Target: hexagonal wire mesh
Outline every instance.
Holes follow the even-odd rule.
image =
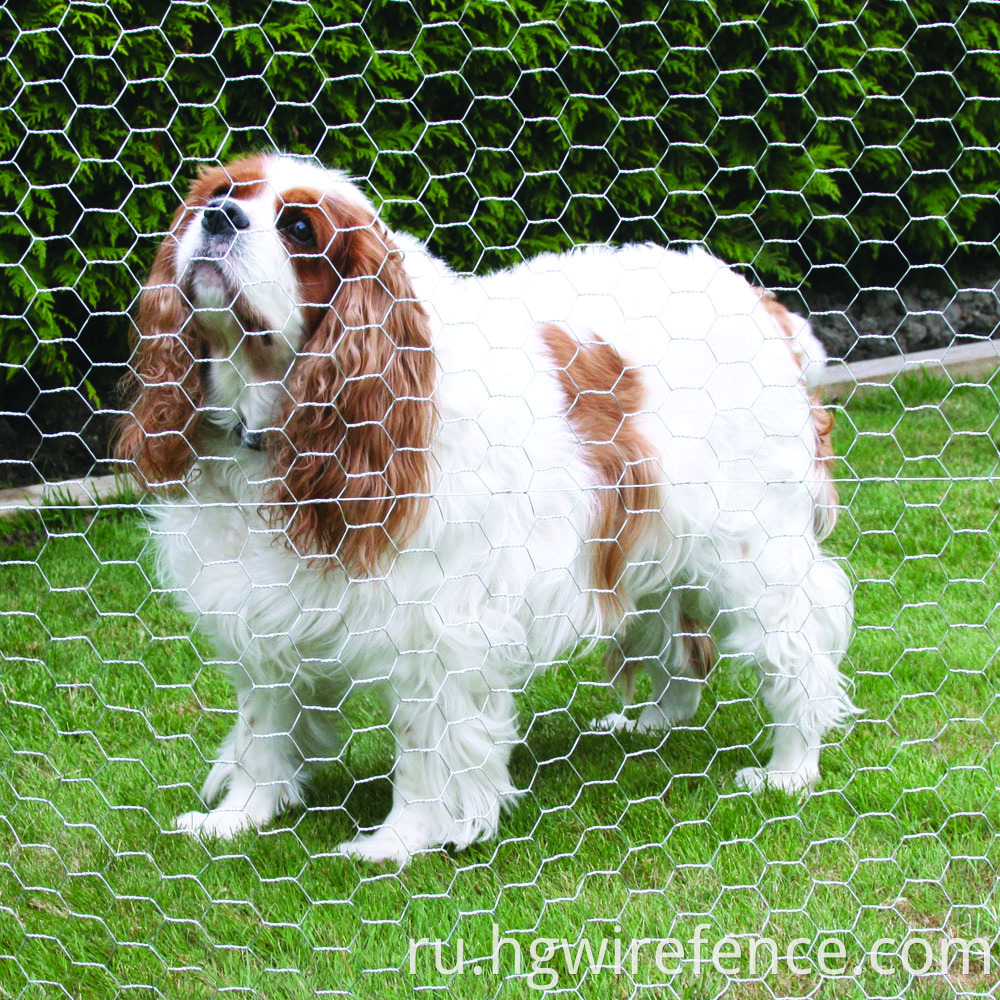
[[[997,958],[996,378],[990,365],[951,366],[959,341],[991,347],[997,321],[996,111],[1000,38],[990,3],[616,2],[319,3],[278,0],[236,5],[75,1],[0,9],[4,407],[0,643],[0,997],[407,995],[424,987],[477,996],[967,996],[991,993]],[[806,405],[800,368],[818,349],[793,316],[806,313],[831,358],[901,358],[891,378],[853,367],[833,382],[836,501],[811,470],[824,411]],[[173,501],[157,510],[124,480],[86,480],[82,506],[68,481],[108,473],[108,432],[125,413],[119,453]],[[486,279],[542,252],[701,241],[752,281],[748,285],[697,254],[586,251]],[[837,681],[850,569],[857,625]],[[817,561],[812,510],[837,527]],[[604,672],[638,686],[626,716]],[[410,232],[469,279],[456,282],[404,234]],[[824,730],[849,716],[846,690],[866,711],[848,728]],[[944,348],[929,372],[912,351]],[[140,380],[115,388],[130,358]],[[699,707],[699,667],[714,668]],[[294,159],[239,158],[282,149]]]

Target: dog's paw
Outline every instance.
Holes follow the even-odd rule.
[[[340,844],[339,853],[367,862],[391,862],[401,867],[417,854],[442,850],[447,845],[461,851],[475,842],[495,834],[499,810],[499,806],[490,823],[480,818],[456,823],[440,804],[414,803],[393,811],[384,824],[360,834],[353,840]]]
[[[600,717],[592,718],[589,723],[590,729],[601,731],[628,731],[634,724],[633,720],[630,720],[624,712],[612,712]]]
[[[406,845],[394,828],[382,826],[370,834],[360,835],[353,840],[342,843],[338,849],[338,853],[366,862],[391,862],[401,867],[406,864],[415,852]]]
[[[653,732],[663,732],[671,729],[674,721],[669,718],[655,705],[647,705],[637,718],[631,718],[623,711],[610,713],[602,717],[592,719],[590,725],[592,729],[602,731],[646,733]]]
[[[738,771],[735,776],[737,786],[754,794],[759,793],[767,789],[776,789],[790,795],[809,793],[819,776],[803,770],[791,771],[781,771],[758,767],[747,767]]]
[[[205,839],[231,840],[243,832],[256,826],[252,818],[246,811],[217,809],[207,813],[195,811],[185,813],[177,817],[174,825],[177,830]]]

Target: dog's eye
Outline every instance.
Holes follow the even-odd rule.
[[[291,221],[285,228],[285,232],[297,243],[304,246],[311,246],[315,245],[315,234],[312,226],[306,218],[302,217],[298,217]]]

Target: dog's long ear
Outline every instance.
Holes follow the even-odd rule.
[[[370,576],[410,534],[420,519],[428,487],[428,451],[436,424],[432,399],[436,373],[427,314],[417,300],[400,253],[380,225],[369,220],[337,231],[328,254],[339,278],[332,301],[300,355],[288,385],[291,399],[275,448],[275,500],[290,543],[300,552],[333,555],[338,563],[357,576]]]
[[[201,351],[191,323],[191,310],[177,286],[174,262],[177,228],[184,212],[183,208],[176,214],[170,231],[159,248],[149,280],[141,293],[136,323],[137,333],[129,374],[123,381],[121,389],[123,397],[132,401],[118,423],[113,440],[113,452],[116,460],[125,463],[143,486],[151,487],[171,485],[181,481],[196,457],[192,442],[203,394],[198,369]]]

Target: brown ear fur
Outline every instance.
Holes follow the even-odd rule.
[[[595,333],[583,342],[558,324],[545,324],[538,329],[545,347],[557,367],[555,374],[565,398],[568,419],[579,437],[584,456],[598,475],[597,516],[594,528],[594,573],[599,591],[599,602],[607,624],[615,621],[631,607],[625,588],[625,570],[652,518],[657,518],[661,503],[659,487],[660,475],[655,447],[642,435],[634,418],[643,408],[644,390],[640,371],[627,365],[616,349]]]
[[[330,253],[340,279],[333,301],[301,355],[289,384],[292,401],[275,448],[275,514],[283,520],[289,541],[299,552],[330,553],[351,572],[367,577],[417,525],[428,490],[428,451],[435,425],[432,396],[435,374],[427,314],[416,299],[399,254],[383,228],[369,221],[337,230]]]
[[[124,397],[134,397],[128,410],[120,419],[113,438],[113,452],[116,460],[132,465],[130,470],[144,487],[175,485],[181,481],[194,461],[195,453],[191,443],[202,398],[202,389],[197,368],[203,352],[190,322],[191,311],[176,285],[172,256],[176,246],[175,233],[183,212],[181,208],[157,254],[149,280],[140,297],[137,321],[138,336],[129,375],[124,379],[121,389]]]

